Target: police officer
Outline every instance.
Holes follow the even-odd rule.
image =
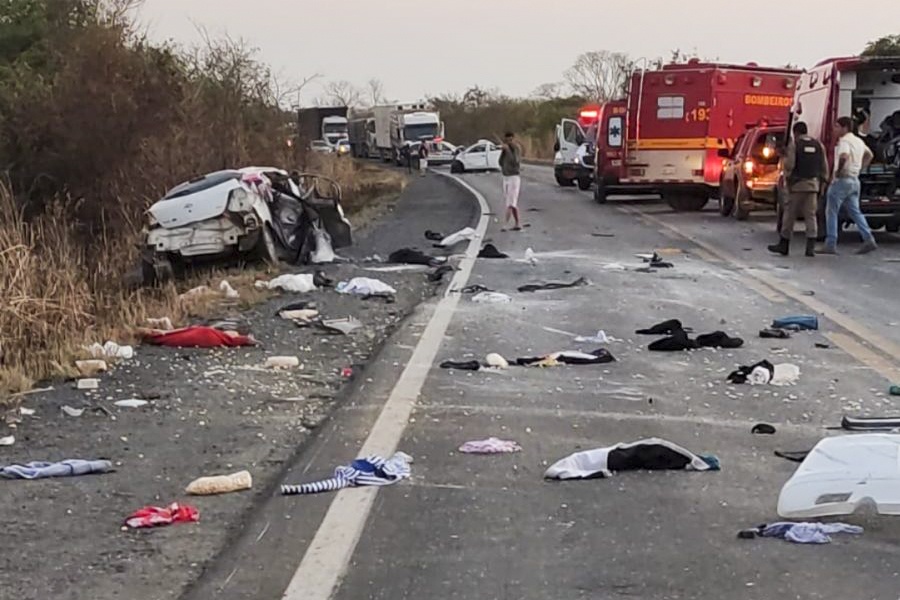
[[[783,164],[783,172],[788,194],[787,200],[784,206],[780,240],[777,244],[768,246],[770,252],[787,256],[797,214],[803,214],[806,230],[806,256],[811,257],[815,256],[815,243],[817,236],[817,212],[818,198],[828,180],[828,165],[824,147],[819,141],[808,135],[808,126],[802,122],[796,122],[792,129],[793,135],[785,153]]]

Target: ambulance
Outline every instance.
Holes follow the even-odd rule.
[[[554,147],[554,173],[557,183],[564,188],[576,185],[583,190],[589,190],[594,179],[594,145],[597,133],[596,128],[600,121],[603,107],[599,105],[591,105],[580,108],[577,119],[564,118],[556,128],[556,141]]]
[[[753,63],[738,65],[704,63],[695,59],[687,63],[667,65],[658,70],[641,70],[632,75],[627,96],[623,102],[607,104],[597,128],[595,166],[595,199],[599,204],[616,195],[658,195],[673,208],[680,211],[697,211],[705,207],[710,198],[717,198],[725,153],[719,150],[733,148],[736,139],[746,131],[747,125],[764,119],[787,120],[800,71],[790,69],[761,67]]]

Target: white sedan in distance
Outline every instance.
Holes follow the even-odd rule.
[[[462,173],[468,171],[500,171],[500,166],[499,161],[502,150],[500,146],[488,140],[481,140],[457,154],[451,166],[451,172],[456,173]]]

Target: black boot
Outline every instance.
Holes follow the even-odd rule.
[[[770,252],[787,256],[789,253],[790,240],[782,237],[778,244],[768,246],[767,248]]]
[[[808,257],[815,257],[815,250],[816,240],[812,238],[808,238],[806,241],[806,250],[805,255]]]

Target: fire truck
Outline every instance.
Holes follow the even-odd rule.
[[[718,197],[723,160],[719,149],[730,149],[749,124],[763,119],[786,120],[800,73],[796,70],[760,67],[754,63],[743,65],[711,64],[694,59],[684,64],[672,64],[653,71],[641,70],[632,75],[626,101],[606,105],[602,121],[598,124],[595,165],[595,200],[602,204],[612,195],[660,195],[674,210],[687,211],[701,210],[711,198]]]
[[[557,183],[563,187],[571,187],[577,183],[578,187],[583,190],[589,190],[594,179],[594,145],[596,137],[596,127],[599,122],[603,107],[598,105],[591,105],[580,108],[577,120],[566,118],[556,127],[556,141],[554,147],[555,154],[554,161],[554,173]]]
[[[799,81],[790,116],[791,122],[802,121],[807,124],[810,135],[820,140],[829,151],[828,156],[832,169],[834,158],[832,150],[838,142],[833,126],[838,118],[846,116],[854,118],[856,134],[860,136],[873,152],[874,159],[869,167],[861,174],[860,208],[872,229],[886,228],[890,232],[900,231],[900,57],[846,57],[825,60],[808,70]],[[825,235],[824,195],[820,200],[818,213],[820,237]],[[839,216],[840,224],[850,222],[843,210]]]

